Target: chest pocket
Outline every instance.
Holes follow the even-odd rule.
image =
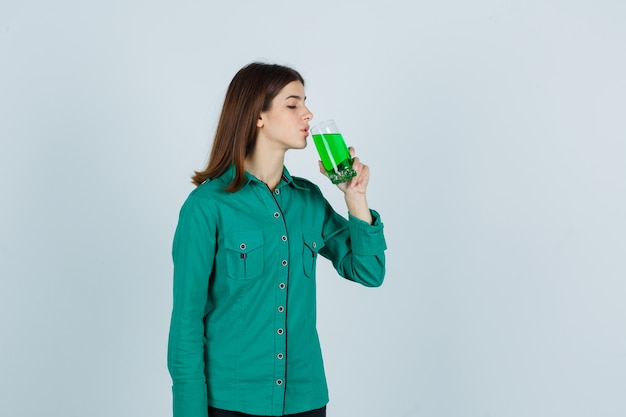
[[[233,233],[225,236],[225,243],[227,262],[227,272],[229,277],[233,279],[255,279],[262,275],[264,264],[263,235],[260,231],[247,231]]]
[[[318,253],[324,246],[324,242],[319,234],[303,232],[303,264],[304,272],[307,277],[314,277],[315,273],[316,261]]]

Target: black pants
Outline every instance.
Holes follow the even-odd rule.
[[[216,409],[212,407],[209,407],[209,417],[263,417],[261,416],[255,416],[239,412]],[[285,415],[285,417],[326,417],[326,406],[315,410],[300,413]]]

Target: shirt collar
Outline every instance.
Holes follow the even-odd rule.
[[[298,184],[293,178],[286,167],[284,166],[283,165],[283,170],[282,179],[278,186],[279,188],[283,185],[290,185],[296,188],[303,190],[308,190],[308,189]]]
[[[283,167],[283,171],[281,180],[277,187],[279,188],[285,185],[289,185],[302,190],[307,190],[307,188],[303,187],[296,182],[291,175],[288,170],[284,165]],[[229,184],[234,180],[236,173],[236,168],[234,164],[233,164],[219,177],[224,183]],[[261,184],[265,184],[253,175],[246,171],[245,172],[245,180],[242,188],[246,187],[250,182],[257,182]]]

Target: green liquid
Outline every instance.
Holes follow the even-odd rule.
[[[331,134],[316,134],[312,135],[315,145],[323,165],[331,181],[335,184],[347,181],[357,175],[352,168],[352,160],[350,156],[349,151],[341,134],[339,133],[333,133]]]

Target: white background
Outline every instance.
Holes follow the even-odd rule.
[[[319,324],[331,394],[328,417],[429,416],[624,416],[626,384],[626,76],[626,3],[620,0],[476,1],[221,1],[1,1],[0,8],[0,416],[42,416],[170,416],[171,408],[170,380],[166,368],[166,345],[171,305],[171,241],[180,206],[192,188],[189,176],[205,164],[226,86],[239,67],[256,60],[293,66],[305,76],[309,105],[317,121],[335,117],[347,139],[373,171],[368,201],[382,214],[389,248],[387,282],[379,289],[366,289],[337,278],[328,261],[320,262],[318,272]],[[318,173],[314,147],[287,155],[290,172],[316,180],[338,211],[346,214],[340,192]]]

